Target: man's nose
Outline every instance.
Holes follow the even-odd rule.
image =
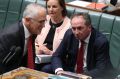
[[[77,28],[76,30],[75,28],[75,34],[78,34],[79,33]]]
[[[45,23],[44,22],[41,26],[41,28],[45,27]]]
[[[50,7],[50,10],[53,10],[53,7]]]

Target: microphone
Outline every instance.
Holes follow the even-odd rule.
[[[19,54],[22,52],[21,47],[12,46],[8,55],[4,58],[3,63],[4,65],[8,65],[13,64],[17,62],[17,64],[19,60],[18,57],[22,57],[23,56]]]
[[[2,70],[0,70],[0,74],[2,74],[11,70],[12,70],[20,66],[20,63],[21,63],[21,59],[18,58],[22,58],[22,55],[21,52],[22,52],[22,50],[21,47],[16,47],[16,46],[13,46],[10,48],[10,52],[8,53],[7,56],[5,56],[5,58],[3,59],[3,61],[2,61],[2,65],[0,65],[1,66],[1,68],[4,68]],[[2,67],[3,65],[4,67]],[[4,67],[5,67],[5,68]]]
[[[21,55],[19,55],[21,51],[21,48],[20,47],[16,47],[16,48],[12,55],[6,60],[6,64],[13,60],[18,60],[16,59],[20,60],[17,58]]]
[[[6,55],[2,62],[4,64],[5,64],[7,60],[10,56],[11,54],[12,56],[12,54],[15,50],[16,46],[12,46],[10,49],[10,51],[7,55],[7,57]]]

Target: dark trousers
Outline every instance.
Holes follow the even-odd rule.
[[[51,63],[42,63],[40,64],[36,64],[36,70],[48,73],[53,74],[54,74],[54,71],[53,71]]]

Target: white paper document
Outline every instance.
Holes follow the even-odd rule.
[[[89,5],[90,4],[92,4],[90,2],[82,1],[74,1],[66,3],[72,5],[76,6],[85,7]]]
[[[36,63],[38,64],[43,63],[47,63],[51,62],[51,59],[52,55],[47,55],[43,54],[41,55],[36,55],[35,62]]]

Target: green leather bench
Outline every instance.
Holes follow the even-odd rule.
[[[83,9],[79,9],[72,7],[67,6],[68,16],[70,17],[73,13],[78,12],[86,12],[90,14],[91,19],[92,23],[96,29],[97,29],[103,33],[104,34],[105,34],[109,41],[110,45],[110,55],[111,61],[115,69],[118,69],[116,70],[120,71],[120,51],[119,53],[120,49],[120,17],[118,16],[116,16],[108,14],[97,12],[95,12]],[[22,12],[25,6],[29,3],[30,3],[29,1],[21,0],[0,0],[0,29],[5,27],[5,26],[10,24],[20,19],[22,14]],[[40,0],[37,2],[43,6],[45,6],[45,1],[40,1]]]
[[[92,23],[96,29],[97,29],[103,33],[104,34],[105,34],[109,41],[110,45],[110,55],[111,61],[113,65],[116,70],[120,71],[120,52],[119,54],[120,48],[120,34],[119,32],[120,28],[119,30],[120,26],[120,17],[118,16],[116,16],[104,13],[91,11],[90,10],[80,9],[68,6],[67,7],[68,17],[69,17],[73,14],[77,12],[86,12],[90,14],[91,19]]]
[[[40,5],[45,6],[45,1],[44,0],[0,0],[0,29],[1,29],[9,25],[10,24],[11,24],[17,21],[21,18],[22,13],[26,5],[32,2],[35,3],[37,1],[37,3],[42,4]]]

